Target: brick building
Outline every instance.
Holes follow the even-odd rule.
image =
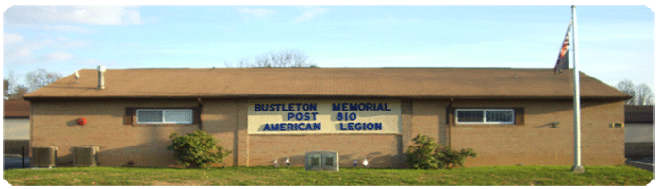
[[[368,159],[371,167],[405,167],[405,154],[412,138],[419,134],[429,135],[439,143],[456,148],[473,148],[480,156],[468,160],[466,166],[553,164],[558,165],[573,165],[573,124],[571,72],[554,75],[551,69],[454,68],[252,68],[248,69],[112,69],[102,72],[95,70],[79,70],[79,78],[70,75],[25,96],[31,102],[31,146],[58,146],[59,164],[72,160],[72,147],[87,145],[99,146],[98,162],[103,166],[121,166],[132,160],[136,166],[169,166],[177,164],[172,152],[165,149],[171,143],[168,137],[173,131],[183,134],[202,129],[221,140],[220,145],[234,152],[224,160],[229,165],[247,166],[270,165],[276,158],[281,162],[290,157],[291,166],[303,166],[305,151],[324,150],[339,151],[339,166],[351,166],[354,159]],[[582,162],[586,165],[615,165],[624,163],[624,128],[611,128],[612,123],[622,123],[624,119],[624,100],[631,97],[591,77],[581,73],[582,123]],[[87,122],[84,126],[76,123],[79,118],[85,118]]]

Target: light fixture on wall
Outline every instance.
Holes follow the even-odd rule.
[[[552,122],[551,125],[552,125],[551,128],[560,128],[558,126],[559,122]]]
[[[80,117],[77,121],[78,124],[82,126],[83,126],[87,123],[87,119],[83,117],[81,119]]]

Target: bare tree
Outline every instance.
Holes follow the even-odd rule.
[[[637,103],[635,86],[633,82],[630,80],[626,79],[618,83],[616,88],[620,91],[624,93],[626,93],[634,97],[630,98],[632,99],[626,100],[625,104],[629,105],[633,105]]]
[[[237,67],[247,67],[270,68],[291,68],[314,67],[318,67],[316,64],[308,60],[308,56],[304,53],[300,51],[296,50],[285,50],[277,52],[270,52],[255,56],[255,61],[250,64],[247,58],[243,58],[238,62]],[[228,62],[225,62],[225,66],[232,67]]]
[[[620,91],[628,94],[632,96],[632,98],[626,101],[625,104],[628,105],[650,105],[654,104],[654,96],[652,90],[645,84],[636,85],[631,81],[627,79],[624,80],[620,82],[619,82],[616,88]]]
[[[22,99],[25,94],[27,94],[27,87],[23,85],[18,85],[15,83],[15,79],[13,78],[13,74],[10,74],[10,78],[8,79],[4,79],[4,99]]]
[[[6,99],[7,99],[9,95],[9,90],[8,92],[9,86],[9,84],[8,79],[3,79],[4,88],[3,86],[4,92],[3,90],[4,94],[3,96],[5,100]]]
[[[18,85],[16,86],[15,86],[12,92],[8,97],[8,99],[23,99],[23,96],[28,93],[28,88],[26,86],[22,85]]]
[[[37,71],[27,73],[26,75],[26,79],[28,92],[32,92],[42,87],[55,81],[61,77],[61,75],[57,73],[47,72],[46,70],[42,69],[35,70]]]
[[[14,73],[13,69],[8,75],[8,78],[5,78],[4,81],[4,98],[6,99],[11,98],[16,91],[17,83],[17,79],[14,74]]]
[[[636,87],[636,94],[638,98],[637,100],[637,104],[635,105],[652,105],[654,100],[653,97],[654,96],[652,91],[646,84],[642,83]]]

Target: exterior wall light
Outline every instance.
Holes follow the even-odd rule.
[[[87,122],[86,118],[82,117],[84,118],[79,118],[77,121],[78,124],[82,126],[84,126]]]

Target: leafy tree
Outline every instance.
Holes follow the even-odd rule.
[[[232,152],[228,150],[224,150],[222,146],[216,145],[219,141],[211,135],[201,130],[198,130],[190,134],[181,136],[176,133],[172,133],[169,138],[172,139],[173,144],[167,147],[167,149],[175,152],[174,156],[178,159],[181,164],[186,167],[199,168],[206,168],[212,164],[210,163],[222,163],[224,158]]]

